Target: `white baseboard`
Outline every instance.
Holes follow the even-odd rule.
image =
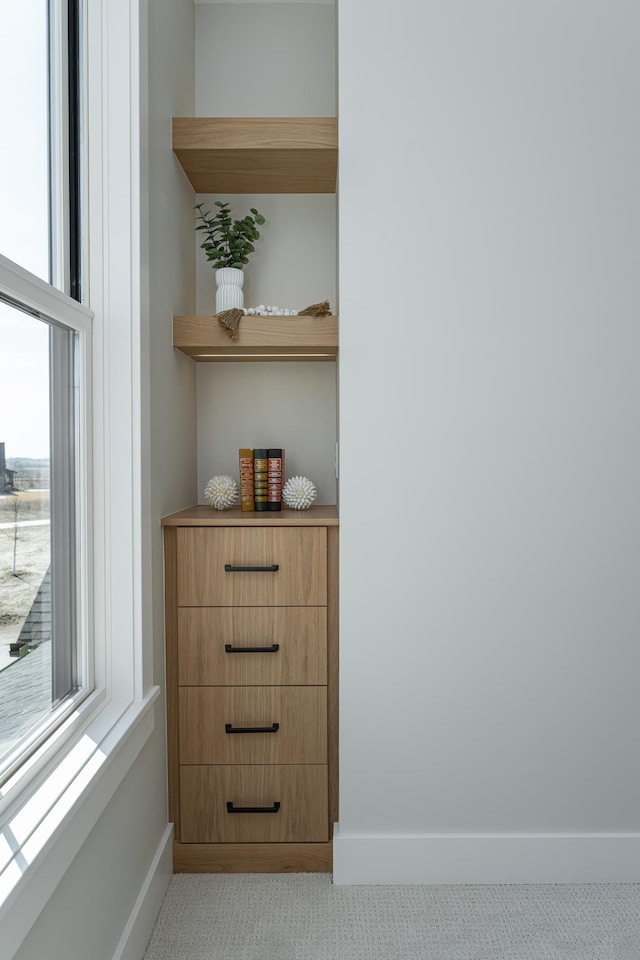
[[[333,876],[335,884],[438,884],[593,883],[640,882],[640,834],[428,835],[343,835],[336,824],[334,832],[333,859]]]
[[[162,835],[155,854],[133,908],[113,956],[113,960],[142,960],[146,948],[172,875],[172,854],[173,824],[168,824]]]

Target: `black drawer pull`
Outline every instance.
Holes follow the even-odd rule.
[[[229,723],[225,723],[225,732],[228,734],[262,733],[274,733],[278,731],[279,727],[279,723],[277,722],[268,727],[233,727],[233,725]]]
[[[237,566],[229,564],[225,564],[225,572],[275,572],[279,570],[279,564],[274,564],[267,566]]]
[[[270,646],[260,647],[235,647],[230,644],[225,644],[225,653],[276,653],[279,649],[279,644],[275,643]]]
[[[269,807],[235,807],[233,802],[228,801],[226,805],[228,813],[277,813],[281,806],[280,802],[274,802],[273,806]]]

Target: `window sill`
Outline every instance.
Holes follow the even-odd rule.
[[[159,693],[159,687],[153,687],[143,699],[126,703],[110,700],[93,718],[51,771],[39,781],[26,800],[9,812],[0,829],[0,925],[3,931],[3,956],[13,956],[125,776],[154,728],[154,711],[152,707]]]

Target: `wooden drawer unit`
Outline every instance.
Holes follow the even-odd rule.
[[[318,528],[289,529],[262,527],[251,529],[232,529],[212,530],[199,528],[178,530],[178,603],[183,606],[260,606],[327,605],[326,566],[326,532]]]
[[[182,687],[179,692],[180,764],[326,764],[326,687],[315,686],[301,687],[252,686],[248,687]]]
[[[326,685],[327,612],[325,607],[297,607],[243,608],[183,607],[178,610],[178,673],[180,685],[296,685],[309,684]]]
[[[183,842],[324,842],[328,840],[326,767],[322,765],[291,765],[226,766],[221,768],[210,766],[181,766],[181,821],[183,825]]]
[[[175,830],[174,861],[177,872],[321,871],[331,869],[331,830],[337,818],[337,508],[319,506],[303,512],[285,510],[278,514],[242,513],[237,509],[218,513],[206,507],[196,507],[165,518],[165,561],[169,803]]]

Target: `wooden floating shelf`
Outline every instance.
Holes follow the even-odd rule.
[[[288,317],[244,317],[240,320],[238,341],[232,341],[213,316],[173,316],[173,345],[178,349],[195,360],[204,362],[243,361],[335,361],[338,350],[338,316],[310,317],[306,316]]]
[[[173,149],[195,191],[199,193],[336,193],[338,138],[337,118],[173,118]]]

